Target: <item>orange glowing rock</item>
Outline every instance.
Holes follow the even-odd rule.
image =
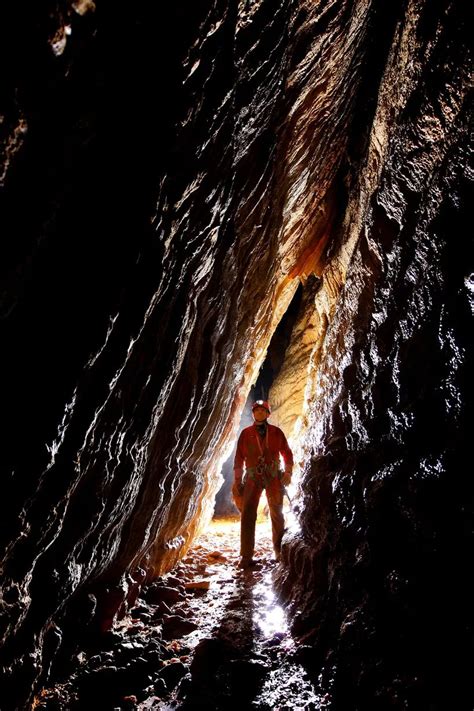
[[[197,581],[193,581],[186,583],[185,584],[185,588],[190,589],[208,590],[210,586],[210,581],[208,580],[195,580]]]

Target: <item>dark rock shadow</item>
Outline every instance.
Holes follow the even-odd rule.
[[[190,669],[190,675],[182,682],[177,696],[182,702],[179,709],[227,709],[237,704],[242,708],[247,708],[258,693],[268,670],[265,658],[254,651],[255,641],[254,608],[255,604],[253,590],[260,574],[258,569],[250,571],[239,571],[236,578],[233,593],[218,626],[208,638],[204,638],[196,647]]]

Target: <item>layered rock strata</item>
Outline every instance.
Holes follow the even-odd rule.
[[[303,365],[308,377],[299,415],[307,417],[306,464],[301,487],[301,535],[285,542],[285,569],[280,569],[280,583],[295,616],[294,630],[314,647],[313,672],[333,695],[335,708],[469,708],[472,703],[467,660],[473,631],[467,618],[473,591],[465,564],[472,549],[472,478],[467,470],[470,457],[469,431],[472,424],[472,238],[461,217],[468,209],[470,177],[468,128],[470,111],[467,18],[461,6],[411,2],[397,27],[381,85],[363,171],[354,180],[340,238],[341,244],[323,273],[321,288],[305,311],[306,323],[315,323],[312,353],[308,353],[302,331],[300,348],[294,342],[292,352],[307,353]],[[295,394],[291,388],[281,397],[280,417],[294,412]],[[301,380],[303,371],[291,357],[284,368]]]
[[[299,570],[298,557],[313,564],[314,594],[306,603],[296,594],[304,619],[314,624],[314,610],[334,621],[323,577],[314,573],[327,557],[318,527],[331,520],[333,498],[325,499],[326,519],[318,507],[320,442],[345,442],[349,416],[355,418],[377,380],[397,402],[376,421],[405,431],[396,398],[404,386],[391,386],[392,371],[412,382],[420,364],[417,355],[436,333],[435,325],[419,334],[420,351],[410,345],[416,312],[401,346],[402,326],[394,328],[395,300],[419,292],[416,274],[424,272],[413,243],[422,242],[422,254],[446,260],[445,225],[460,213],[464,134],[462,121],[465,61],[461,9],[425,2],[387,10],[381,2],[314,2],[289,0],[127,6],[82,0],[29,9],[13,4],[4,11],[2,57],[10,72],[2,92],[2,317],[2,390],[6,424],[3,454],[6,487],[1,536],[2,596],[1,622],[4,708],[26,705],[33,689],[55,672],[51,662],[72,647],[78,619],[85,630],[99,617],[104,629],[144,581],[172,567],[211,513],[220,467],[235,439],[239,416],[273,333],[301,278],[314,274],[334,283],[338,301],[313,379],[320,411],[310,398],[308,440],[317,457],[307,470],[303,538],[287,550],[292,574]],[[461,372],[451,346],[464,326],[463,305],[454,326],[448,299],[440,327],[439,367],[445,393],[455,392]],[[336,478],[348,510],[358,514],[357,474]],[[406,255],[408,280],[395,276],[397,236],[412,245]],[[432,278],[440,293],[455,294],[455,277],[441,268]],[[360,423],[351,438],[355,452],[369,430],[379,444],[380,432]],[[374,332],[378,362],[370,363],[364,334]],[[381,76],[389,55],[368,152],[367,147]],[[397,370],[386,372],[386,355],[393,352]],[[343,390],[336,373],[346,368]],[[381,283],[393,263],[393,278]],[[327,482],[336,474],[328,464]]]

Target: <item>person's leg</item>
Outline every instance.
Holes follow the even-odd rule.
[[[253,480],[249,479],[245,483],[244,487],[241,518],[241,555],[243,561],[251,561],[254,551],[255,537],[255,529],[258,505],[262,490]]]
[[[280,555],[281,542],[284,531],[284,518],[282,510],[283,506],[283,489],[280,480],[277,478],[273,478],[266,488],[266,492],[272,525],[272,539],[276,558],[278,559]]]

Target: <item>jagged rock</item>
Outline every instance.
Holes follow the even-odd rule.
[[[153,604],[165,603],[169,606],[174,604],[183,602],[186,598],[185,594],[176,588],[159,585],[152,585],[144,591],[143,596],[148,603]]]
[[[185,583],[185,589],[193,591],[207,591],[210,586],[210,581],[201,579],[202,580],[195,580]]]
[[[189,668],[181,662],[174,662],[166,665],[160,672],[160,678],[165,682],[167,691],[171,691],[176,687],[180,681],[186,674]]]
[[[164,579],[165,583],[167,587],[178,588],[183,585],[182,584],[182,580],[178,577],[173,576],[171,575],[167,575]]]
[[[159,678],[154,685],[154,689],[156,694],[157,694],[160,699],[168,694],[168,689],[164,679],[163,678]]]
[[[231,660],[223,664],[219,670],[219,675],[224,681],[224,685],[229,685],[231,695],[240,701],[244,699],[250,699],[254,697],[261,686],[265,677],[268,672],[268,666],[260,660]]]
[[[198,682],[207,683],[208,678],[214,674],[219,665],[228,659],[232,651],[231,646],[226,642],[220,639],[208,638],[201,640],[195,649],[192,662],[190,667],[190,671],[194,682]]]
[[[178,615],[170,615],[172,616],[163,615],[163,638],[168,640],[179,638],[199,628],[197,624]]]
[[[161,601],[157,604],[155,611],[153,615],[153,619],[157,620],[161,620],[164,614],[171,614],[171,609],[165,602]]]
[[[3,600],[0,610],[2,702],[6,710],[29,707],[45,675],[59,674],[61,656],[70,654],[78,600],[89,599],[77,624],[80,640],[111,630],[135,603],[142,585],[171,570],[212,515],[221,462],[230,454],[250,387],[255,383],[276,327],[302,282],[301,306],[274,390],[275,417],[290,430],[302,477],[299,491],[300,533],[286,537],[277,576],[299,636],[314,647],[321,666],[314,678],[333,690],[336,705],[360,711],[377,698],[381,705],[462,707],[471,689],[465,651],[472,628],[466,620],[474,595],[467,571],[472,542],[472,482],[465,462],[471,461],[473,251],[464,218],[469,214],[470,17],[468,4],[432,0],[329,2],[260,0],[250,3],[130,3],[123,10],[110,3],[59,0],[55,3],[8,3],[2,8],[0,50],[5,77],[0,100],[0,285],[3,503],[0,537]],[[202,550],[191,561],[193,575],[206,570]]]

